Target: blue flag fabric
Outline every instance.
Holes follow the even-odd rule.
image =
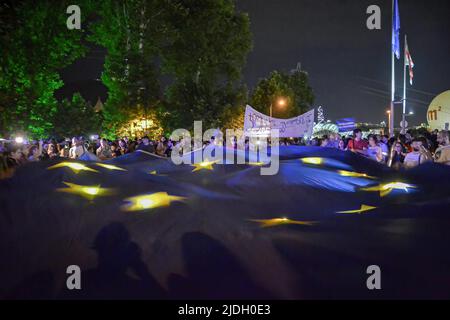
[[[389,277],[390,285],[383,289],[379,297],[389,299],[450,299],[448,275],[450,243],[450,167],[428,163],[407,171],[396,171],[360,155],[331,148],[279,146],[279,173],[273,176],[261,176],[259,164],[206,165],[200,170],[189,164],[177,166],[170,160],[142,152],[134,152],[102,163],[79,161],[75,171],[70,167],[47,168],[72,160],[58,159],[29,163],[18,168],[12,177],[0,181],[0,299],[187,299],[322,299],[374,298],[361,280],[361,266],[370,266],[374,261],[381,266],[393,266]],[[55,280],[68,264],[82,266],[82,290],[68,290],[65,282]],[[256,158],[252,151],[225,149],[223,158]],[[380,187],[396,183],[402,183],[382,198]],[[408,279],[415,279],[414,285],[404,286]],[[280,285],[291,290],[280,293]],[[133,202],[137,211],[128,210]],[[75,186],[90,186],[78,191]]]
[[[394,9],[393,20],[392,41],[392,49],[395,54],[397,59],[400,59],[400,16],[399,11],[398,0],[394,0]]]

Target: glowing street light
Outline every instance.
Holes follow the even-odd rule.
[[[283,107],[286,105],[286,100],[284,98],[280,98],[278,101],[278,106]]]
[[[386,113],[388,116],[389,132],[391,132],[391,111],[389,110],[387,110]]]
[[[287,103],[285,98],[280,97],[280,98],[277,99],[276,104],[278,107],[282,107],[286,106]],[[270,108],[270,129],[271,127],[272,120],[273,114],[273,104],[271,101]]]
[[[24,138],[20,136],[19,136],[15,138],[15,142],[18,144],[20,144],[24,143]]]

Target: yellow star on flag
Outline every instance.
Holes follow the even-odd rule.
[[[127,170],[117,166],[113,165],[100,163],[96,163],[96,165],[107,169],[109,170],[126,171],[127,171]]]
[[[74,171],[76,173],[81,172],[79,171],[83,171],[100,172],[98,171],[90,168],[82,164],[74,162],[62,162],[55,165],[51,166],[46,169],[50,170],[58,168],[67,167],[68,167]]]
[[[275,218],[273,219],[264,219],[260,220],[256,219],[251,219],[248,221],[259,223],[261,228],[265,228],[277,226],[282,225],[288,225],[286,224],[296,225],[311,226],[317,224],[317,222],[311,221],[299,221],[291,220],[287,218]]]
[[[374,187],[362,188],[362,190],[367,191],[378,191],[380,192],[380,196],[383,197],[387,195],[394,190],[402,190],[407,193],[410,191],[407,189],[416,188],[416,186],[409,184],[401,182],[393,182],[391,183],[381,184],[377,186]]]
[[[253,166],[263,166],[266,164],[263,162],[249,162],[248,165]]]
[[[59,188],[55,191],[62,192],[76,194],[91,200],[98,196],[105,196],[110,195],[115,193],[114,189],[106,188],[101,188],[99,185],[95,186],[86,186],[74,184],[73,183],[63,182],[69,188]]]
[[[357,177],[371,179],[375,179],[377,178],[368,175],[364,173],[350,172],[352,171],[339,170],[338,172],[341,176],[350,177]]]
[[[168,176],[165,174],[158,174],[156,170],[154,170],[150,172],[151,175],[160,176]]]
[[[202,161],[204,162],[196,163],[192,164],[193,167],[196,167],[191,171],[194,172],[201,170],[213,170],[213,165],[217,163],[219,161]]]
[[[128,198],[123,201],[129,202],[120,208],[124,211],[140,211],[157,208],[158,207],[165,207],[170,206],[171,202],[176,201],[182,201],[188,198],[182,197],[169,195],[165,192],[159,192],[151,194],[143,195]]]
[[[349,214],[361,214],[365,212],[377,209],[377,207],[370,206],[366,205],[363,204],[359,210],[356,210],[340,211],[336,213]]]
[[[302,162],[306,164],[319,165],[323,164],[324,160],[323,158],[317,157],[306,157],[308,158],[304,158],[300,159]]]

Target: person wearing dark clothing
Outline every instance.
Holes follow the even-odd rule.
[[[142,141],[136,149],[137,150],[139,150],[151,153],[155,153],[155,149],[153,145],[150,141],[148,137],[146,135],[142,140]]]

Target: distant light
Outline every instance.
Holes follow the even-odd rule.
[[[16,143],[21,144],[24,142],[24,138],[20,136],[18,137],[16,137],[15,140]]]
[[[280,98],[278,101],[278,105],[282,107],[286,105],[286,100],[284,98]]]
[[[410,110],[409,115],[414,115],[414,113],[415,112],[411,111]]]

